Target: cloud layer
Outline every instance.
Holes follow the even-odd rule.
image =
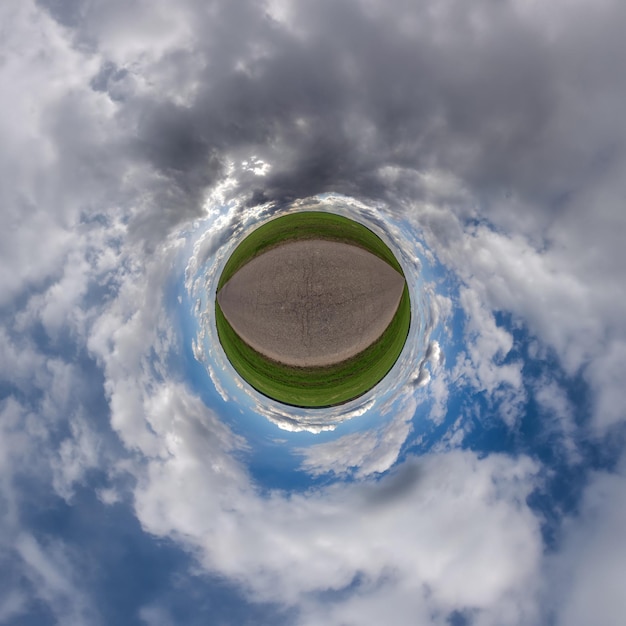
[[[623,372],[626,366],[625,150],[622,108],[626,95],[622,2],[559,0],[545,6],[523,0],[463,2],[275,1],[145,2],[39,0],[4,4],[0,9],[0,212],[0,570],[0,623],[159,624],[178,620],[174,601],[150,598],[150,567],[138,568],[135,593],[112,619],[117,592],[102,581],[124,571],[123,557],[111,555],[99,574],[103,540],[93,529],[118,529],[122,551],[168,541],[185,571],[171,587],[203,616],[191,577],[214,590],[225,580],[246,616],[220,609],[223,623],[376,624],[508,625],[621,623],[622,533],[625,505]],[[291,414],[260,404],[231,376],[209,331],[198,338],[197,320],[211,299],[209,278],[240,235],[271,213],[318,201],[317,194],[331,194],[347,213],[372,223],[398,246],[424,301],[419,351],[407,353],[387,391],[352,408],[351,421],[313,419],[303,433]]]

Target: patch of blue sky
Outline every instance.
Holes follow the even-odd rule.
[[[261,495],[269,496],[277,491],[288,492],[302,492],[336,482],[335,478],[328,475],[313,475],[301,469],[301,459],[287,452],[280,442],[275,441],[273,445],[267,445],[261,450],[251,455],[247,467],[254,482]]]
[[[439,342],[440,347],[445,358],[445,362],[449,364],[453,364],[460,353],[465,350],[465,342],[464,338],[467,316],[464,310],[458,304],[458,292],[455,291],[451,299],[453,304],[449,319],[444,327],[439,328],[435,337]]]
[[[129,503],[105,505],[97,499],[92,486],[79,488],[70,504],[44,491],[39,483],[36,496],[22,506],[23,524],[44,549],[50,541],[55,542],[61,537],[81,585],[87,592],[95,613],[99,615],[103,624],[145,625],[143,617],[146,613],[159,614],[169,623],[200,624],[224,622],[246,624],[252,614],[259,616],[258,624],[288,624],[287,614],[274,605],[251,605],[237,585],[200,571],[195,565],[193,556],[172,540],[155,537],[143,531]],[[53,624],[59,622],[37,602],[11,624]],[[5,570],[0,580],[12,574]]]
[[[443,422],[424,436],[419,443],[408,447],[407,453],[418,453],[436,445],[441,446],[458,430],[463,430],[459,445],[483,455],[501,453],[516,456],[523,454],[531,457],[540,463],[541,484],[529,497],[529,504],[542,518],[542,533],[548,550],[556,547],[563,517],[576,511],[592,471],[613,469],[619,458],[621,445],[607,445],[607,441],[585,436],[591,413],[591,392],[582,375],[568,376],[552,351],[545,349],[540,358],[534,357],[536,339],[506,313],[496,312],[495,317],[497,323],[514,337],[512,350],[500,360],[502,365],[519,359],[523,360],[522,377],[526,399],[517,409],[517,418],[513,425],[505,423],[499,415],[498,396],[483,391],[477,392],[461,381],[450,385],[446,416]],[[554,385],[565,401],[569,414],[565,417],[556,415],[539,397],[546,392],[547,385]]]
[[[424,398],[423,402],[419,405],[411,421],[411,434],[404,443],[394,466],[403,464],[407,458],[444,450],[448,444],[446,437],[450,438],[452,434],[456,431],[460,404],[459,398],[452,396],[447,403],[447,413],[443,420],[436,422],[429,418],[429,411],[433,401],[428,398]],[[422,389],[416,392],[425,393]]]

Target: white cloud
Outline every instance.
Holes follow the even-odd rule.
[[[465,332],[465,352],[461,352],[450,375],[455,384],[468,384],[477,392],[486,392],[490,405],[497,404],[499,415],[509,427],[514,427],[521,415],[520,411],[526,398],[521,372],[523,363],[520,358],[507,363],[503,362],[513,348],[513,338],[511,332],[496,324],[494,313],[482,302],[476,291],[470,288],[462,288],[460,295],[460,302],[466,315]]]
[[[574,408],[562,386],[552,380],[540,379],[536,386],[535,399],[540,408],[544,437],[549,438],[556,435],[562,443],[567,454],[569,462],[576,463],[583,460],[578,447],[580,434],[578,434],[574,418]]]
[[[517,389],[521,386],[521,368],[522,364],[519,360],[508,364],[498,364],[506,358],[513,347],[513,338],[511,333],[501,326],[497,325],[492,311],[484,306],[479,297],[474,290],[463,288],[460,295],[460,302],[467,317],[466,328],[466,344],[471,367],[465,369],[461,365],[459,373],[463,373],[474,379],[474,386],[481,390],[492,392],[499,386],[505,384]]]
[[[146,626],[168,626],[174,621],[171,614],[163,607],[153,606],[142,607],[139,613],[139,617]]]
[[[622,424],[626,421],[626,409],[624,405],[624,396],[623,373],[626,369],[626,341],[617,340],[612,342],[607,346],[605,351],[600,353],[586,372],[586,377],[590,382],[596,392],[595,399],[595,417],[594,426],[601,435],[615,425]]]
[[[49,539],[45,545],[26,529],[21,509],[30,496],[20,491],[18,479],[26,477],[39,483],[46,481],[56,460],[54,448],[46,449],[49,430],[30,410],[10,398],[0,404],[0,524],[0,561],[3,565],[3,588],[0,594],[0,622],[8,623],[29,611],[35,602],[42,602],[61,624],[99,624],[97,613],[78,573],[82,564],[62,540],[57,538]]]
[[[481,460],[471,453],[451,452],[418,459],[377,483],[335,486],[301,495],[282,496],[278,491],[265,500],[251,491],[245,475],[231,465],[226,474],[221,468],[224,461],[216,449],[212,456],[194,450],[214,446],[210,430],[198,438],[180,437],[172,457],[150,464],[146,477],[135,492],[137,513],[146,530],[158,535],[177,537],[195,551],[208,569],[238,580],[258,599],[301,605],[317,614],[329,605],[312,603],[310,594],[345,588],[357,577],[364,579],[364,589],[390,586],[389,595],[400,594],[411,609],[445,612],[468,607],[497,616],[511,611],[511,620],[502,623],[518,623],[517,602],[533,610],[534,578],[540,563],[541,545],[538,522],[524,501],[534,484],[534,464],[523,458],[514,460],[494,455]],[[323,617],[329,623],[341,623],[341,614],[356,602],[361,623],[376,623],[361,593],[357,588]],[[425,598],[415,594],[416,589],[429,589]],[[386,596],[373,594],[383,604]],[[182,413],[177,417],[183,425],[186,419]]]
[[[593,391],[592,435],[602,436],[624,423],[623,381],[626,353],[624,124],[623,2],[492,3],[320,2],[302,8],[288,2],[271,2],[272,22],[257,3],[92,2],[81,5],[76,29],[59,26],[38,3],[27,1],[0,5],[3,41],[0,68],[0,204],[4,226],[0,232],[0,381],[10,397],[0,402],[1,557],[13,558],[28,589],[13,588],[0,598],[0,619],[11,619],[38,597],[63,624],[97,622],[76,570],[76,558],[62,540],[46,540],[21,527],[23,497],[13,479],[22,472],[68,499],[93,467],[136,476],[135,511],[145,530],[189,546],[207,568],[240,583],[253,597],[299,606],[302,624],[383,623],[446,623],[451,610],[467,611],[475,625],[536,624],[543,546],[536,519],[526,502],[538,468],[527,459],[459,452],[466,424],[460,415],[434,453],[404,464],[395,475],[291,495],[275,492],[264,498],[245,465],[246,444],[181,381],[177,330],[164,308],[165,286],[179,274],[177,228],[201,216],[229,227],[204,242],[206,254],[260,215],[246,204],[302,197],[329,190],[374,199],[381,210],[408,208],[413,229],[426,239],[425,256],[439,259],[461,287],[459,304],[467,315],[464,350],[455,370],[434,372],[428,390],[435,404],[430,417],[442,423],[453,375],[486,394],[509,427],[516,429],[526,395],[521,362],[503,362],[515,347],[512,330],[496,324],[496,311],[508,312],[535,337],[537,359],[555,353],[567,376],[582,375]],[[545,584],[559,596],[554,610],[563,624],[613,622],[626,611],[615,581],[623,579],[624,478],[618,473],[594,475],[578,518],[571,518]],[[409,402],[384,428],[307,449],[304,465],[313,473],[382,474],[395,464],[416,407]],[[563,387],[546,377],[533,385],[548,431],[559,432],[573,461],[579,434]],[[134,459],[119,464],[103,452],[95,424],[83,404],[101,393],[108,399],[111,425]],[[88,353],[96,359],[105,383],[86,380],[75,355]],[[124,499],[108,484],[96,492],[105,504]],[[434,307],[448,320],[451,302],[436,294]],[[141,616],[146,622],[168,619],[147,608]],[[57,11],[70,11],[69,3],[54,3]]]
[[[3,504],[3,514],[0,518],[4,527],[14,527],[19,519],[18,504],[18,495],[13,485],[13,473],[20,462],[20,458],[28,458],[31,454],[31,442],[27,434],[22,427],[24,421],[28,415],[28,411],[12,397],[0,403],[0,497]]]
[[[0,305],[5,305],[28,287],[41,287],[48,278],[57,278],[66,257],[72,253],[81,211],[110,190],[96,186],[104,169],[111,166],[110,176],[116,169],[102,144],[105,137],[112,141],[116,136],[115,127],[109,125],[112,110],[105,99],[89,89],[89,81],[97,66],[97,59],[73,48],[65,31],[44,12],[38,10],[32,2],[2,5],[0,19],[5,26],[3,33],[3,62],[0,68],[2,118],[0,122],[0,133],[3,139],[0,149],[0,197],[3,219],[0,272]],[[95,157],[100,159],[99,167],[87,167]],[[71,116],[72,132],[68,127]]]
[[[57,621],[72,626],[82,626],[86,624],[99,624],[100,620],[89,599],[76,579],[76,574],[68,550],[61,542],[56,541],[44,547],[31,534],[23,533],[16,538],[15,549],[24,564],[23,574],[31,583],[35,596],[42,600],[52,611]]]
[[[53,474],[52,480],[55,491],[62,497],[68,501],[73,497],[75,483],[82,483],[88,470],[101,467],[102,461],[98,435],[91,427],[84,416],[75,416],[70,422],[71,434],[60,443],[57,455],[51,459],[51,467]]]
[[[27,598],[25,594],[15,590],[11,590],[7,592],[0,592],[0,623],[9,623],[9,620],[14,618],[24,612],[27,604]]]
[[[547,598],[556,614],[559,626],[582,626],[593,622],[609,626],[621,625],[626,610],[626,599],[623,592],[623,581],[626,575],[626,544],[623,537],[626,524],[626,478],[623,465],[617,473],[600,472],[595,474],[586,488],[579,514],[570,517],[566,522],[563,540],[558,553],[551,558],[547,583],[557,597]]]
[[[340,477],[354,472],[355,478],[363,478],[375,473],[382,474],[396,463],[401,449],[411,431],[411,423],[417,404],[416,400],[413,396],[403,397],[394,403],[391,411],[393,415],[384,427],[342,436],[328,443],[314,444],[298,451],[304,458],[301,468],[314,476],[330,473]]]
[[[519,390],[521,383],[519,361],[503,365],[496,364],[513,347],[510,332],[496,326],[492,311],[505,311],[514,315],[514,323],[523,324],[546,346],[554,350],[566,372],[571,375],[582,372],[591,384],[597,399],[593,420],[599,435],[625,418],[618,399],[619,385],[615,377],[623,360],[620,347],[626,335],[626,301],[619,286],[624,265],[620,243],[604,236],[607,222],[613,221],[614,232],[624,232],[626,225],[622,218],[584,220],[571,216],[555,225],[554,236],[557,241],[540,251],[525,237],[500,233],[484,226],[469,229],[461,235],[457,229],[450,240],[432,231],[428,236],[442,260],[456,271],[466,285],[461,290],[461,303],[468,317],[468,342],[466,360],[460,362],[458,372],[467,375],[477,387],[492,390],[502,382]]]

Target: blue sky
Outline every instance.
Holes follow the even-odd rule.
[[[0,625],[271,625],[622,626],[626,605],[622,588],[626,572],[626,408],[623,373],[626,369],[626,210],[624,6],[621,2],[446,0],[371,2],[366,0],[272,1],[9,0],[0,6],[0,444]],[[215,281],[224,260],[244,234],[272,215],[321,205],[370,225],[395,250],[407,273],[416,324],[395,370],[367,396],[338,409],[305,411],[277,405],[255,393],[234,375],[218,345],[211,316]]]

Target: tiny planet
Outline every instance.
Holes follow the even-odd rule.
[[[402,268],[388,246],[381,238],[363,224],[332,213],[303,211],[272,219],[255,230],[238,245],[226,263],[218,283],[215,308],[218,337],[228,359],[239,375],[259,392],[281,403],[303,407],[320,408],[344,403],[366,393],[385,377],[398,358],[406,341],[410,324],[410,306],[408,289]]]

